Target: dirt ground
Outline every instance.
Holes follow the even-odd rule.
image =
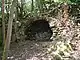
[[[13,43],[12,42],[11,46],[9,54],[8,60],[50,60],[46,58],[49,56],[45,55],[47,56],[44,55],[46,51],[46,48],[49,47],[47,46],[53,42],[51,41],[40,42],[38,41],[23,41],[25,42]]]

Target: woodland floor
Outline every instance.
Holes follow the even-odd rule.
[[[55,40],[55,37],[53,41],[44,41],[44,42],[41,42],[41,41],[30,41],[30,40],[22,41],[21,42],[20,41],[18,43],[11,43],[10,51],[9,52],[8,60],[61,60],[61,59],[55,59],[48,54],[48,55],[46,51],[47,51],[47,48],[50,48],[50,45],[52,45],[52,46],[56,44],[58,42],[58,40]],[[80,29],[79,26],[76,27],[75,28],[73,27],[73,29],[67,32],[69,32],[69,35],[65,33],[63,33],[65,31],[65,27],[63,29],[60,29],[63,30],[62,34],[63,33],[63,38],[62,38],[64,40],[64,38],[66,38],[66,40],[69,40],[70,38],[74,40],[71,42],[74,46],[72,48],[73,48],[73,51],[71,52],[72,53],[72,55],[74,58],[68,59],[67,58],[62,60],[80,60],[79,56],[80,57],[80,54],[79,54],[80,53],[80,47],[79,47],[80,43],[79,42],[80,42],[80,36],[79,36],[80,34],[79,33],[80,33]],[[77,34],[77,36],[74,36],[73,34]],[[67,36],[64,37],[64,34],[67,35]],[[72,35],[75,37],[72,37]],[[74,30],[76,30],[75,32]],[[72,32],[73,30],[74,32]],[[62,27],[59,27],[62,28]],[[60,39],[60,38],[59,38]],[[65,45],[65,44],[64,44]],[[74,47],[75,46],[75,47]],[[54,49],[54,48],[53,48]],[[51,52],[50,52],[51,53]],[[73,52],[73,53],[72,52]]]
[[[27,42],[23,41],[25,42],[13,43],[11,44],[11,48],[9,53],[10,57],[9,55],[8,60],[49,60],[47,55],[46,57],[44,54],[46,50],[45,46],[46,47],[49,47],[47,46],[53,42],[48,42],[50,41],[46,42],[48,41],[44,42],[40,42],[36,41],[37,42],[33,41],[25,41]],[[43,54],[44,56],[45,57],[42,56]]]
[[[15,42],[12,42],[10,46],[9,57],[8,55],[8,60],[80,60],[80,25],[78,26],[71,23],[71,21],[66,21],[66,25],[65,23],[66,26],[63,26],[63,23],[62,23],[58,21],[57,22],[53,19],[54,21],[52,22],[55,22],[51,24],[54,24],[56,22],[56,27],[51,30],[53,30],[53,34],[55,34],[54,37],[53,36],[53,41],[35,41],[25,40],[27,41],[23,40],[18,42],[19,43]],[[65,53],[60,55],[58,53],[58,56],[60,56],[60,58],[53,58],[55,57],[54,54],[56,54],[56,53],[61,51],[63,48],[63,51],[61,52]],[[66,48],[66,43],[69,42],[73,45],[73,46]],[[56,48],[52,45],[54,45],[58,48],[54,49]],[[69,49],[73,48],[72,49],[71,52]],[[61,58],[66,58],[64,59],[59,59]],[[55,32],[56,33],[58,34],[56,36]],[[68,52],[65,51],[66,49],[67,51]],[[65,40],[65,44],[64,42]],[[69,46],[68,44],[67,46]],[[58,49],[59,47],[59,51]],[[57,55],[55,56],[57,57]],[[62,46],[62,49],[61,48]],[[69,55],[71,56],[68,56]]]

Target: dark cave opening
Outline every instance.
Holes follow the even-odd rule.
[[[27,40],[31,40],[44,41],[50,41],[50,39],[53,33],[49,25],[49,22],[45,20],[38,20],[34,21],[31,23],[29,25],[26,29],[25,31],[26,39]]]

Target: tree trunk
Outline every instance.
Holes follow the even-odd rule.
[[[67,3],[63,5],[62,8],[63,12],[62,19],[63,25],[66,26],[66,21],[68,21],[69,17],[69,7]]]
[[[5,42],[5,25],[4,14],[4,0],[2,0],[2,30],[3,34],[2,32],[3,38],[3,45]]]
[[[43,14],[43,1],[45,0],[40,0],[40,9]]]
[[[21,0],[21,6],[20,10],[21,14],[21,18],[23,15],[23,7],[25,0]]]
[[[14,39],[16,40],[13,40],[17,42],[17,26],[16,22],[18,19],[18,0],[16,0],[17,6],[16,4],[15,16],[15,22],[14,26],[15,32],[15,38]]]
[[[36,0],[36,7],[39,9],[37,10],[41,12],[40,5],[40,0]]]
[[[4,47],[3,57],[2,60],[7,60],[9,48],[10,46],[11,37],[12,33],[12,26],[13,18],[14,10],[15,0],[13,0],[10,11],[9,20],[8,24],[7,35]]]
[[[33,12],[34,8],[34,1],[32,0],[31,8],[31,12]]]

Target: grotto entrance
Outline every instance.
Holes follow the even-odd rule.
[[[34,21],[31,23],[29,25],[26,29],[25,31],[26,39],[26,40],[30,40],[43,41],[51,41],[51,39],[50,39],[53,33],[49,25],[48,21],[44,20],[35,20],[37,21]]]

